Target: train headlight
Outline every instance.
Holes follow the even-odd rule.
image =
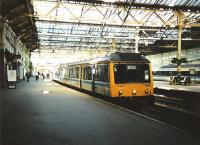
[[[135,95],[136,95],[136,90],[132,90],[132,94]]]
[[[147,90],[146,88],[145,93],[148,94],[149,92],[148,88]]]
[[[122,95],[123,91],[121,89],[119,92],[119,95]]]

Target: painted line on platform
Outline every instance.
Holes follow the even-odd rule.
[[[153,118],[151,118],[140,113],[138,113],[134,111],[120,106],[109,102],[103,100],[99,98],[95,97],[91,95],[86,94],[77,90],[72,89],[73,90],[80,93],[90,97],[92,97],[97,100],[113,106],[120,109],[125,110],[129,112],[133,113],[139,116],[146,118],[150,120],[152,120],[161,124],[164,125],[171,127],[175,129],[183,131],[187,133],[191,133],[190,134],[192,133],[188,131],[174,126],[160,121]],[[66,87],[64,86],[60,84],[61,86]],[[68,88],[70,89],[72,88]]]

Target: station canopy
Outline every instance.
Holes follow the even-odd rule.
[[[200,0],[33,0],[34,14],[30,14],[30,17],[34,17],[36,21],[37,32],[40,46],[39,51],[42,52],[55,52],[60,51],[61,53],[65,51],[74,52],[89,51],[113,51],[113,50],[130,52],[134,51],[137,43],[139,47],[139,51],[145,53],[151,53],[169,51],[177,49],[178,41],[178,24],[179,26],[182,20],[181,28],[182,26],[182,48],[185,49],[199,46],[200,38]],[[182,19],[177,18],[181,15]]]

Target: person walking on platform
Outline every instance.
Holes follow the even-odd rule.
[[[43,79],[44,81],[45,77],[43,73],[42,74]]]
[[[39,80],[39,74],[40,76],[39,70],[36,74],[36,80]]]
[[[30,76],[30,74],[27,70],[26,74],[27,82],[29,82]]]

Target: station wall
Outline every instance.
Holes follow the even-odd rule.
[[[171,62],[172,58],[176,58],[177,52],[178,51],[173,51],[175,52],[160,53],[162,54],[149,55],[145,57],[147,58],[152,62],[153,70],[156,70],[162,66],[166,65],[171,64]],[[200,63],[200,48],[195,48],[191,49],[188,49],[180,51],[182,52],[182,56],[180,57],[185,57],[189,62],[190,63]]]
[[[0,88],[5,87],[7,87],[7,71],[10,70],[16,70],[17,74],[16,73],[17,79],[18,80],[19,80],[23,79],[24,75],[27,70],[29,71],[30,61],[29,53],[27,50],[27,49],[19,39],[8,25],[5,20],[3,20],[0,16]]]

